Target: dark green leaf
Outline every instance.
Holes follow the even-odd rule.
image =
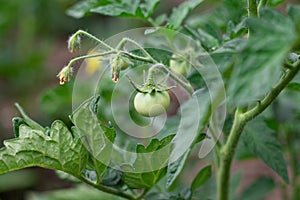
[[[178,178],[180,174],[183,169],[189,155],[191,151],[192,146],[199,140],[199,136],[201,140],[202,131],[208,123],[208,119],[213,111],[210,110],[211,101],[211,97],[207,91],[208,90],[198,90],[191,99],[185,102],[181,107],[183,111],[191,114],[187,115],[182,115],[181,120],[184,122],[180,128],[185,131],[185,135],[191,132],[195,136],[190,144],[189,148],[186,149],[178,159],[173,162],[169,162],[168,166],[166,187],[170,190]],[[177,132],[176,136],[175,136],[174,140],[182,140],[180,133],[182,132]],[[200,124],[196,134],[194,129],[195,121]],[[201,113],[198,119],[191,113]],[[175,145],[175,146],[173,151],[177,150]],[[198,101],[197,105],[194,104]],[[216,101],[216,99],[213,100]]]
[[[150,188],[162,178],[166,173],[166,165],[169,159],[171,148],[169,148],[169,151],[164,151],[160,155],[148,154],[144,154],[147,153],[154,152],[165,147],[170,143],[174,136],[175,135],[170,135],[160,140],[156,139],[156,138],[151,140],[150,144],[146,148],[143,144],[138,144],[136,148],[137,157],[133,165],[124,165],[120,167],[124,170],[122,176],[122,180],[131,188]],[[140,169],[144,167],[146,169],[150,168],[159,162],[162,167],[159,169],[155,169],[151,172],[137,173],[134,172],[136,168]],[[143,166],[147,164],[147,167]]]
[[[94,162],[96,172],[98,178],[98,182],[101,182],[106,170],[110,160],[110,156],[112,148],[113,143],[116,136],[116,134],[114,130],[105,126],[100,124],[96,114],[97,110],[99,97],[95,97],[85,102],[76,110],[75,110],[70,118],[75,126],[72,131],[79,135],[79,138],[84,138],[83,143],[90,153]]]
[[[261,177],[248,187],[241,195],[239,199],[240,200],[253,200],[264,199],[267,195],[270,192],[274,189],[275,185],[274,181],[272,179],[268,178]]]
[[[184,20],[189,14],[192,10],[196,8],[199,4],[203,2],[203,0],[187,0],[187,1],[183,3],[178,7],[173,9],[172,12],[172,13],[168,21],[168,27],[174,29],[178,29]]]
[[[180,174],[183,169],[186,162],[189,154],[191,151],[191,149],[188,149],[178,160],[174,162],[169,164],[167,172],[167,182],[166,184],[167,188],[171,188],[175,182],[178,178]]]
[[[292,82],[288,84],[287,89],[300,92],[300,83],[294,82]]]
[[[191,27],[187,25],[185,27],[186,31],[187,29],[188,34],[192,35],[194,38],[200,41],[202,46],[205,50],[210,51],[219,47],[219,42],[218,38],[217,38],[213,35],[205,30],[206,29],[199,28],[196,30],[195,30]]]
[[[300,20],[300,6],[298,5],[289,5],[287,10],[289,15],[294,21],[299,22]]]
[[[14,135],[15,137],[19,137],[19,128],[22,124],[27,125],[24,119],[23,119],[19,117],[15,117],[12,119],[13,125]]]
[[[295,24],[296,28],[299,34],[300,32],[300,5],[288,5],[287,11],[289,16],[292,18]],[[298,47],[300,43],[300,39],[298,36],[298,40],[295,46],[296,46],[297,50],[299,50],[299,46],[297,49],[297,45]]]
[[[266,3],[270,6],[274,7],[279,5],[285,1],[286,0],[268,0],[268,3]]]
[[[122,1],[109,4],[92,8],[89,10],[92,12],[110,16],[129,17],[143,17],[141,16],[137,16],[136,14],[140,1],[138,0],[122,0]]]
[[[73,17],[78,18],[84,17],[87,13],[97,13],[110,16],[123,17],[134,17],[147,19],[151,16],[159,4],[160,0],[145,0],[142,2],[139,0],[124,0],[116,1],[108,0],[100,1],[88,0],[86,1],[82,1],[76,4],[67,11],[67,14]]]
[[[194,191],[208,180],[211,176],[211,166],[209,166],[211,165],[207,166],[203,168],[199,171],[197,175],[194,179],[192,183],[191,188],[192,192]]]
[[[104,185],[110,186],[114,186],[120,183],[122,174],[121,173],[121,172],[111,168],[107,168],[106,172],[103,178],[102,183]]]
[[[259,157],[272,169],[288,184],[289,181],[287,170],[287,166],[281,149],[280,143],[277,141],[275,133],[267,127],[261,118],[257,118],[249,123],[245,128],[245,132],[242,136],[245,143],[250,150],[253,154]]]
[[[145,0],[145,2],[140,4],[139,9],[140,7],[142,14],[143,12],[143,17],[146,18],[151,17],[151,16],[159,4],[160,2],[160,0]]]
[[[109,4],[111,2],[108,0],[95,1],[93,0],[84,0],[79,2],[67,10],[67,14],[75,18],[81,18],[83,17],[90,12],[90,9],[95,7],[97,6]]]
[[[287,17],[277,11],[269,9],[263,9],[261,13],[261,19],[252,18],[247,21],[247,24],[250,30],[250,37],[246,45],[242,48],[239,60],[236,64],[228,87],[228,101],[232,108],[239,104],[243,105],[257,100],[267,93],[275,84],[280,79],[281,71],[281,66],[288,52],[294,43],[296,38],[294,25],[290,18]]]

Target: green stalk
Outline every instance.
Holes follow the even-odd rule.
[[[267,5],[268,1],[269,0],[260,0],[258,6],[258,10],[257,8],[258,12],[258,17],[260,14],[261,9]]]
[[[253,17],[258,17],[258,12],[257,8],[258,10],[257,1],[255,0],[248,0],[248,6],[247,4],[248,8],[248,18]],[[248,38],[249,38],[251,34],[249,28],[248,31]]]
[[[217,200],[228,200],[230,174],[231,165],[239,139],[245,126],[247,122],[252,120],[266,109],[274,100],[287,85],[296,75],[300,69],[300,62],[297,62],[293,67],[279,82],[270,92],[270,93],[265,96],[263,100],[262,100],[253,108],[244,113],[238,108],[236,111],[234,121],[228,138],[226,144],[222,148],[220,154],[220,166],[217,173]]]
[[[258,15],[257,6],[258,8],[257,4],[257,1],[255,0],[248,0],[248,17],[257,17]]]
[[[84,35],[89,38],[94,40],[104,46],[110,50],[114,50],[111,46],[107,45],[107,44],[91,34],[87,32],[82,30],[78,30],[73,36]]]
[[[108,51],[106,52],[100,53],[88,55],[86,55],[74,58],[75,59],[70,60],[67,66],[69,68],[76,62],[80,60],[82,60],[90,58],[98,57],[107,55],[112,54],[118,53],[115,51]]]

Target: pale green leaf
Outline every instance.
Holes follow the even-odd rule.
[[[247,103],[255,101],[259,99],[264,95],[279,81],[282,71],[281,66],[294,42],[296,38],[294,25],[291,19],[276,11],[271,9],[263,9],[261,13],[261,19],[253,18],[247,19],[247,24],[250,30],[250,37],[247,43],[241,49],[241,54],[240,54],[229,82],[228,90],[228,101],[231,107],[234,107],[238,105],[246,105]]]
[[[136,15],[137,11],[140,1],[138,0],[123,0],[120,2],[116,2],[109,4],[96,7],[90,9],[91,12],[97,13],[110,16],[129,17],[129,16],[134,17],[139,17],[137,16]]]
[[[28,167],[37,166],[52,169],[60,170],[78,177],[85,167],[88,157],[88,153],[79,138],[73,136],[64,124],[60,121],[55,121],[50,128],[50,134],[48,135],[44,132],[40,130],[36,130],[26,125],[21,125],[19,128],[19,136],[20,137],[4,141],[4,146],[0,151],[0,174],[3,174],[12,171]]]
[[[203,0],[188,0],[184,2],[181,5],[176,8],[173,8],[172,13],[168,21],[168,27],[174,29],[178,29],[184,20],[190,13],[192,10],[196,8],[199,4],[203,2]]]

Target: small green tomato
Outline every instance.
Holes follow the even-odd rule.
[[[167,91],[153,91],[155,92],[148,93],[144,93],[138,92],[134,98],[134,106],[137,112],[142,115],[148,117],[153,117],[158,116],[164,113],[168,108],[170,104],[170,97]]]
[[[188,63],[184,60],[182,60],[175,55],[173,55],[171,60],[170,61],[170,69],[174,72],[183,76],[186,76],[187,74]]]
[[[132,63],[129,58],[123,57],[122,58],[121,56],[120,61],[121,70],[125,70],[126,69],[131,65],[132,65]]]

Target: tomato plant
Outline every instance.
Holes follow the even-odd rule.
[[[275,187],[292,188],[292,193],[281,193],[285,198],[300,199],[299,168],[299,154],[300,128],[299,124],[300,102],[300,80],[299,76],[300,64],[300,5],[288,5],[282,14],[285,4],[274,0],[226,0],[215,6],[211,12],[203,14],[197,7],[205,6],[202,0],[188,0],[173,8],[170,14],[156,14],[159,3],[164,3],[157,0],[134,1],[130,0],[112,1],[83,0],[71,7],[67,12],[72,17],[81,18],[94,13],[116,17],[129,17],[139,19],[152,26],[124,32],[106,40],[102,40],[83,30],[79,30],[69,37],[68,46],[70,53],[78,52],[85,41],[90,40],[94,42],[93,50],[72,59],[58,72],[59,84],[64,85],[73,84],[73,99],[75,107],[70,116],[71,125],[69,126],[59,120],[54,121],[50,127],[43,127],[29,117],[17,103],[16,105],[22,117],[13,118],[15,139],[5,141],[0,153],[0,174],[28,167],[35,166],[57,170],[60,176],[79,185],[84,182],[97,190],[83,189],[111,194],[111,198],[156,200],[171,199],[216,199],[220,200],[237,199],[264,199]],[[236,192],[242,175],[231,170],[233,162],[239,163],[250,158],[262,160],[268,167],[276,173],[276,179],[268,177],[259,177],[248,187],[243,186],[240,193]],[[87,60],[83,73],[76,67],[75,62]],[[97,70],[90,69],[91,59],[97,62]],[[194,161],[198,155],[200,162]],[[75,191],[79,191],[83,187],[79,186]],[[161,115],[167,111],[169,115]],[[273,8],[280,5],[279,9]]]

